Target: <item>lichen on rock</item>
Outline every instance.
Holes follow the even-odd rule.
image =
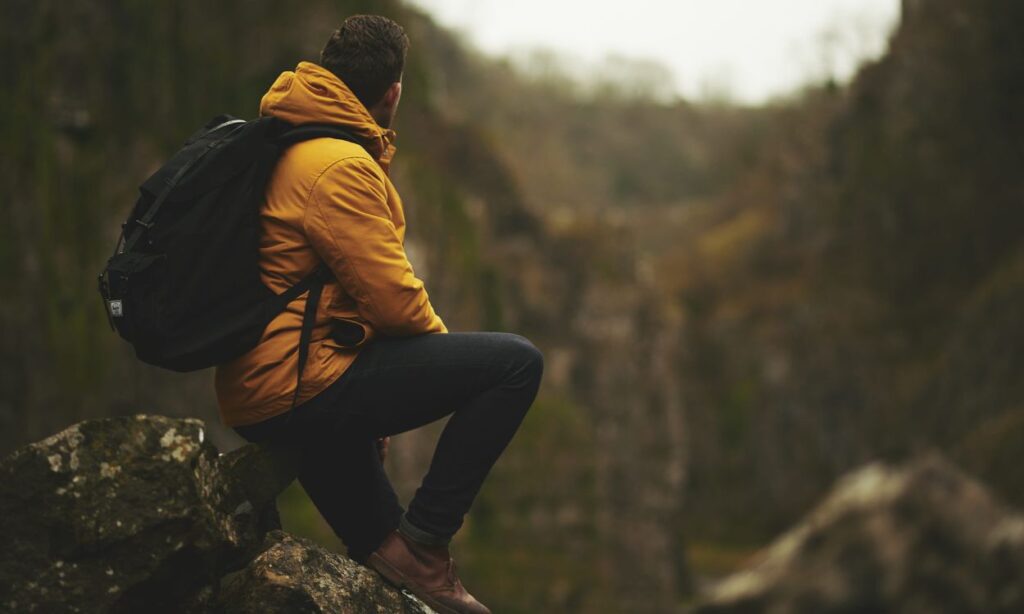
[[[357,584],[310,596],[322,606],[321,612],[388,612],[391,605],[361,609],[346,603],[332,603],[330,598],[348,595],[363,604],[404,604],[409,601],[366,569],[342,557],[275,531],[275,542],[263,542],[269,530],[280,528],[274,497],[295,477],[295,455],[287,450],[250,445],[222,456],[205,438],[201,420],[141,415],[85,421],[14,452],[0,463],[0,544],[0,611],[35,612],[138,612],[299,611],[286,608],[244,610],[220,597],[222,578],[247,578],[247,590],[258,594],[261,580],[256,562],[285,551],[292,557],[323,562]],[[292,585],[299,591],[315,575],[312,568],[296,570]],[[329,578],[315,578],[316,586],[331,587]],[[426,611],[406,608],[395,612]]]
[[[377,573],[343,556],[328,551],[310,541],[276,530],[267,535],[264,550],[250,562],[246,568],[225,578],[218,605],[225,614],[242,614],[260,611],[285,612],[379,612],[391,614],[429,614],[433,611],[411,594],[397,591],[385,583]]]

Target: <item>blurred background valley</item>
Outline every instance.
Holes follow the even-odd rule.
[[[883,51],[845,81],[822,75],[791,94],[751,105],[713,94],[694,100],[664,90],[664,70],[655,63],[625,60],[602,67],[600,79],[581,80],[571,62],[541,53],[517,60],[484,55],[419,8],[392,0],[67,1],[4,1],[0,99],[0,187],[0,452],[5,453],[85,418],[136,413],[201,416],[222,451],[242,443],[218,423],[211,373],[175,375],[142,365],[108,328],[94,283],[141,181],[196,127],[221,111],[252,118],[262,94],[278,73],[316,55],[329,34],[350,13],[388,14],[404,25],[413,43],[397,123],[399,149],[393,175],[410,217],[407,250],[435,305],[451,330],[507,330],[529,336],[546,354],[545,379],[537,403],[489,479],[454,547],[465,583],[499,612],[664,612],[679,609],[702,583],[734,569],[813,505],[838,475],[871,459],[898,459],[936,447],[1016,506],[1024,505],[1024,58],[1024,4],[1010,0],[904,0]],[[441,424],[393,438],[389,471],[406,503],[426,468]],[[343,550],[296,484],[280,498],[285,528]]]

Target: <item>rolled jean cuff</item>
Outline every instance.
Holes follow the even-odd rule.
[[[450,543],[451,538],[437,535],[424,530],[411,523],[407,518],[406,513],[400,517],[399,526],[399,531],[408,537],[417,542],[429,545],[446,545]]]

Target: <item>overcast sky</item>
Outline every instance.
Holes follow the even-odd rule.
[[[676,92],[693,99],[728,92],[733,99],[754,104],[783,93],[809,80],[831,74],[845,81],[863,58],[879,55],[898,18],[900,0],[630,0],[626,2],[603,2],[599,0],[409,0],[434,15],[439,22],[459,31],[478,48],[494,56],[521,53],[524,49],[543,47],[596,63],[610,54],[658,60],[671,70]]]

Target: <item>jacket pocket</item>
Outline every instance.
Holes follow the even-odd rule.
[[[341,349],[353,349],[366,345],[375,335],[374,329],[369,324],[358,319],[335,316],[331,318],[329,336],[323,341],[326,346]]]

